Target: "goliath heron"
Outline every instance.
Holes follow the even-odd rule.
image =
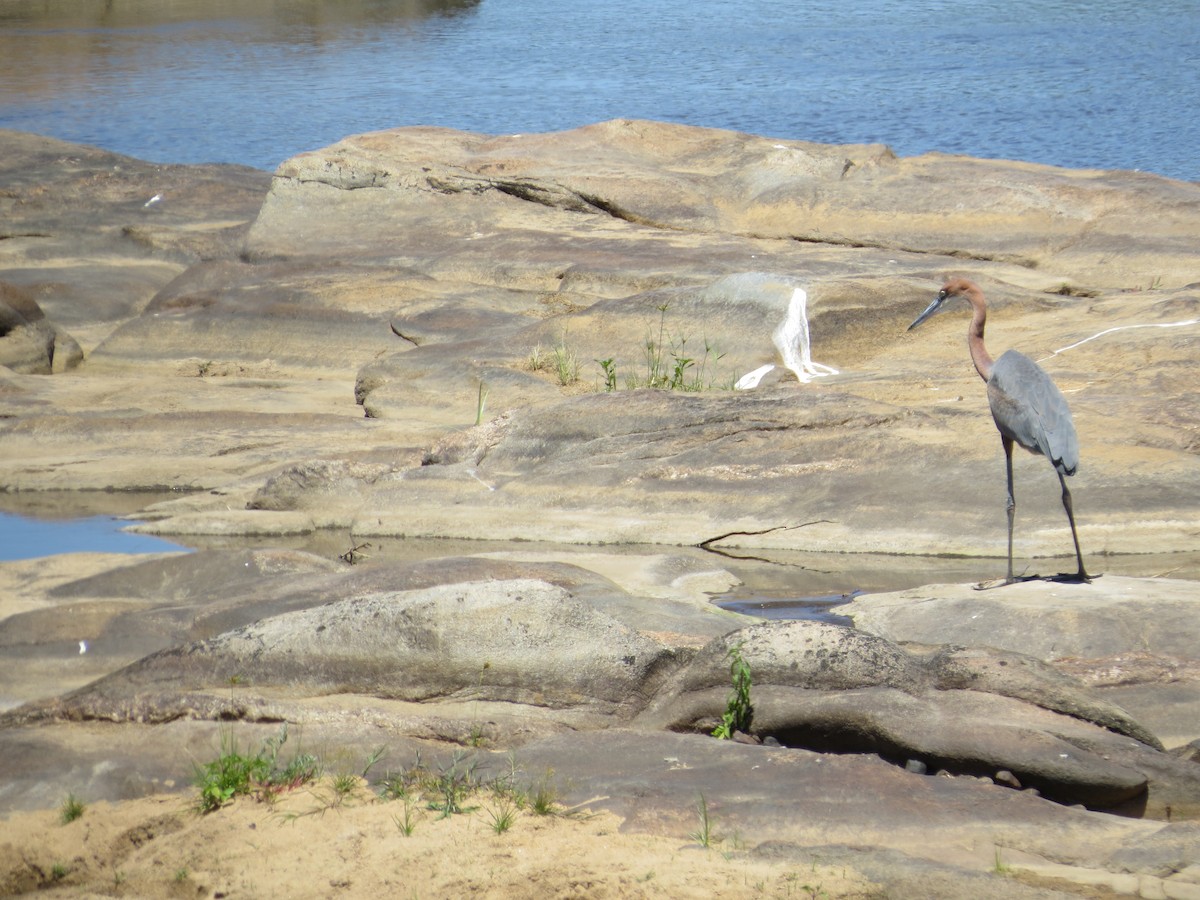
[[[985,382],[992,416],[1001,436],[1006,458],[1007,481],[1008,561],[1006,584],[1013,583],[1012,547],[1015,504],[1013,485],[1012,453],[1014,442],[1031,452],[1045,456],[1055,468],[1062,488],[1062,501],[1071,529],[1078,566],[1074,580],[1089,582],[1080,550],[1073,513],[1072,499],[1064,477],[1074,475],[1078,466],[1078,441],[1066,400],[1048,375],[1029,357],[1010,349],[993,361],[983,342],[986,317],[986,301],[980,288],[968,279],[955,278],[946,282],[934,300],[909,326],[910,332],[935,314],[947,300],[961,296],[972,306],[973,314],[968,331],[968,348],[976,369]]]

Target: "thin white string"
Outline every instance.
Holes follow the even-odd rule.
[[[1077,342],[1054,351],[1046,357],[1041,358],[1039,362],[1080,346],[1091,341],[1114,332],[1131,329],[1156,327],[1161,328],[1179,327],[1200,324],[1200,319],[1193,319],[1184,321],[1169,323],[1145,323],[1113,327],[1092,335]]]

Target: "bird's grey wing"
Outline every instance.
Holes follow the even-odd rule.
[[[1066,475],[1073,475],[1078,466],[1078,441],[1068,405],[1062,394],[1047,374],[1033,361],[1018,351],[1009,350],[995,362],[988,384],[989,403],[998,429],[1026,449],[1046,456],[1059,471]]]

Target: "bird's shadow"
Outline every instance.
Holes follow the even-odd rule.
[[[1065,584],[1088,584],[1103,576],[1098,574],[1090,574],[1082,577],[1079,573],[1059,573],[1055,575],[1024,575],[1016,577],[1011,581],[1003,579],[995,579],[979,583],[972,587],[977,591],[990,590],[1014,584],[1036,581]]]

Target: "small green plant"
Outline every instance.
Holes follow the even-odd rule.
[[[67,877],[70,871],[66,864],[60,862],[56,862],[52,864],[50,871],[51,880],[56,881],[60,881]]]
[[[702,793],[698,797],[697,809],[699,820],[699,827],[694,831],[689,833],[689,837],[695,840],[705,849],[709,849],[715,837],[712,830],[712,823],[706,799]]]
[[[247,757],[238,752],[235,742],[230,737],[228,745],[224,745],[224,737],[221,754],[217,759],[198,768],[195,778],[200,793],[198,805],[201,812],[211,812],[222,807],[236,795],[249,793],[254,782],[264,780],[268,772],[260,757]]]
[[[753,715],[753,708],[750,697],[752,681],[750,666],[741,655],[742,645],[738,644],[730,648],[727,654],[730,664],[732,688],[727,701],[727,707],[720,724],[712,732],[713,736],[722,739],[731,739],[736,731],[749,732]]]
[[[617,390],[617,378],[615,362],[615,358],[610,358],[596,361],[603,371],[605,380],[604,385],[604,391],[609,392]]]
[[[688,353],[688,336],[672,336],[665,325],[669,304],[665,303],[656,307],[660,313],[657,329],[647,328],[643,346],[643,373],[641,378],[633,377],[627,378],[627,385],[630,389],[645,387],[679,391],[702,391],[715,386],[707,371],[710,362],[717,362],[726,355],[718,351],[716,345],[705,337],[702,354],[698,357]],[[608,376],[608,370],[603,361],[598,361]],[[615,366],[611,382],[615,385]]]
[[[484,778],[480,773],[480,762],[465,751],[460,751],[435,771],[421,764],[419,756],[413,765],[399,773],[389,773],[382,783],[381,794],[385,799],[401,799],[404,804],[403,814],[392,815],[393,822],[403,835],[410,836],[418,821],[417,809],[426,809],[439,813],[437,820],[460,814],[469,814],[482,810],[495,834],[502,834],[512,827],[521,812],[528,810],[537,815],[571,815],[557,804],[558,793],[553,785],[551,770],[547,770],[540,780],[526,788],[523,774],[510,755],[508,770],[495,777]]]
[[[478,764],[474,761],[466,761],[462,755],[456,753],[449,766],[441,770],[431,786],[436,798],[429,802],[428,808],[442,813],[441,818],[472,811],[477,807],[463,805],[480,784],[476,771]]]
[[[663,303],[657,307],[660,313],[657,336],[648,327],[644,344],[645,384],[649,387],[662,387],[664,380],[664,361],[663,348],[666,335],[665,328],[666,313],[669,307],[669,303]]]
[[[189,870],[185,867],[181,867],[174,873],[174,882],[181,883],[187,880],[189,876]]]
[[[420,750],[418,750],[413,764],[408,768],[398,773],[389,773],[385,776],[380,785],[380,791],[382,798],[391,800],[400,799],[410,800],[418,791],[420,782],[428,773],[422,762]]]
[[[1011,867],[1004,863],[1001,858],[1000,850],[997,846],[994,850],[994,865],[992,871],[995,874],[1005,876],[1011,875],[1012,871]]]
[[[687,370],[691,368],[695,365],[694,359],[673,353],[673,370],[667,388],[673,390],[686,390],[688,385],[686,377]]]
[[[408,837],[412,835],[415,829],[417,821],[417,815],[414,802],[411,797],[403,797],[403,808],[404,806],[403,816],[393,816],[393,821],[402,835]]]
[[[545,369],[547,365],[546,359],[543,354],[540,344],[534,347],[529,356],[527,361],[528,367],[531,371],[537,372]]]
[[[580,365],[578,357],[575,351],[566,345],[565,339],[554,349],[553,354],[554,369],[560,385],[568,386],[578,381]]]
[[[467,745],[473,748],[482,748],[486,746],[488,741],[484,726],[480,723],[476,722],[472,724],[466,740]]]
[[[287,738],[286,724],[276,737],[266,740],[260,750],[252,757],[241,753],[231,730],[221,732],[221,752],[217,759],[196,767],[194,781],[199,791],[197,807],[200,812],[207,813],[219,809],[238,795],[256,793],[263,799],[271,800],[283,791],[292,789],[315,779],[319,773],[319,762],[311,754],[298,754],[285,766],[279,766],[279,753]]]
[[[502,792],[496,794],[492,805],[487,810],[490,819],[492,830],[499,835],[509,830],[515,821],[518,810],[517,804],[511,795]]]
[[[74,793],[69,793],[62,803],[59,810],[59,819],[61,824],[65,825],[78,819],[83,816],[86,808],[84,804],[78,799]]]
[[[665,302],[655,307],[659,313],[657,323],[647,326],[640,350],[642,359],[640,371],[636,365],[627,368],[622,378],[625,389],[651,388],[678,391],[702,391],[718,387],[715,379],[708,371],[710,364],[718,362],[725,356],[711,340],[704,338],[702,354],[690,346],[688,336],[672,334],[667,325],[670,304]],[[561,385],[566,386],[579,381],[579,360],[574,350],[567,345],[565,332],[548,360],[540,345],[534,348],[527,361],[531,371],[539,371],[552,366]],[[604,392],[618,391],[619,379],[617,354],[593,361],[601,368]],[[733,389],[737,376],[729,376],[718,386]]]
[[[731,835],[727,836],[723,839],[728,840],[728,849],[721,855],[728,861],[732,859],[735,853],[745,849],[745,843],[739,831],[735,830]]]
[[[384,755],[386,751],[386,746],[381,745],[369,754],[363,768],[360,773],[362,778],[366,779],[369,773]]]
[[[489,390],[485,382],[481,380],[479,384],[476,410],[475,425],[479,426],[482,422],[488,396]]]
[[[558,808],[558,793],[552,781],[553,773],[548,769],[541,779],[531,787],[529,798],[530,807],[533,813],[540,816],[546,816],[554,814]]]
[[[470,729],[466,741],[469,747],[481,748],[487,745],[487,736],[485,728],[479,719],[479,698],[483,693],[482,684],[486,673],[492,666],[491,661],[485,660],[480,668],[475,689],[476,698],[473,704]]]
[[[337,803],[340,803],[351,795],[359,785],[359,780],[358,776],[350,773],[341,773],[333,777],[332,782],[333,789]]]

